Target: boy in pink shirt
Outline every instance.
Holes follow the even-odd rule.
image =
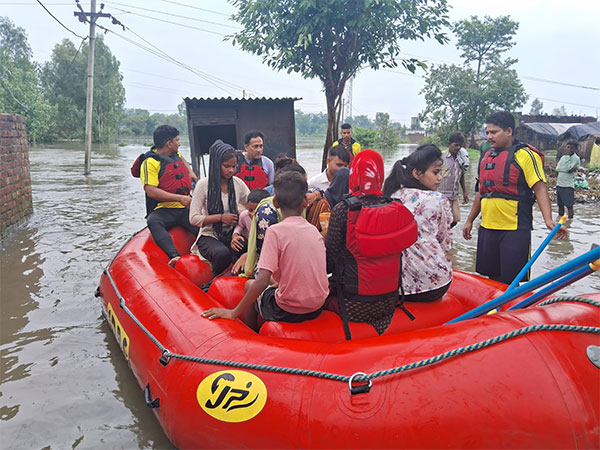
[[[244,297],[234,309],[212,308],[202,314],[210,319],[221,318],[235,319],[246,312],[246,324],[257,330],[257,312],[265,321],[300,322],[318,317],[329,291],[326,267],[324,240],[316,228],[300,216],[307,205],[306,195],[307,183],[303,176],[296,172],[283,172],[276,176],[274,183],[275,196],[273,201],[275,206],[281,209],[283,220],[277,224],[272,225],[267,231],[258,263],[258,276],[246,283]],[[269,286],[271,277],[278,286]],[[255,308],[247,308],[255,303]]]

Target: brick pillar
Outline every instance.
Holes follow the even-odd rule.
[[[28,143],[26,133],[26,123],[25,118],[19,115],[5,114],[0,114],[0,233],[9,227],[32,213],[32,197]]]

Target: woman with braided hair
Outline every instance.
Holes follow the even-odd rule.
[[[248,188],[242,180],[234,176],[237,169],[237,163],[236,150],[231,146],[217,139],[209,149],[210,160],[208,177],[200,180],[194,190],[190,210],[190,223],[201,227],[198,237],[192,248],[193,253],[196,249],[200,255],[211,263],[214,276],[221,274],[230,266],[236,256],[230,246],[233,230],[238,221],[239,213],[245,209],[249,192]]]

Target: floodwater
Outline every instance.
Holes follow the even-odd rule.
[[[144,199],[139,180],[132,178],[129,172],[131,161],[146,148],[139,146],[118,147],[114,146],[95,147],[93,154],[91,175],[83,176],[83,151],[81,145],[68,146],[33,147],[30,152],[34,213],[26,222],[3,237],[0,267],[0,449],[91,449],[172,448],[151,411],[144,403],[143,394],[102,317],[99,303],[94,294],[102,270],[130,235],[144,227]],[[587,251],[593,242],[598,242],[600,213],[598,205],[576,205],[576,216],[568,225],[572,236],[566,241],[553,241],[532,269],[534,277]],[[473,272],[476,237],[470,242],[462,239],[459,225],[455,230],[453,257],[455,268]],[[298,148],[298,159],[312,176],[320,170],[320,150]],[[561,293],[576,294],[600,290],[600,276],[595,274],[567,288]],[[532,247],[536,249],[548,233],[540,227],[541,215],[536,211]],[[399,151],[383,155],[388,171],[394,161],[411,151],[411,146],[403,146]],[[462,206],[462,216],[466,218],[469,206]],[[472,191],[472,170],[467,178]],[[189,157],[189,149],[183,148],[183,154]]]

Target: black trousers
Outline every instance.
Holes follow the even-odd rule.
[[[221,240],[208,236],[200,236],[197,242],[198,249],[201,255],[209,261],[211,262],[213,273],[215,276],[221,273],[234,261],[235,253],[230,246],[231,242],[231,234],[229,234],[229,241],[225,237]]]
[[[173,242],[172,238],[168,232],[168,229],[178,224],[197,236],[199,228],[190,224],[189,219],[189,208],[160,208],[151,212],[147,218],[147,224],[153,238],[156,243],[167,255],[171,259],[180,255]]]

